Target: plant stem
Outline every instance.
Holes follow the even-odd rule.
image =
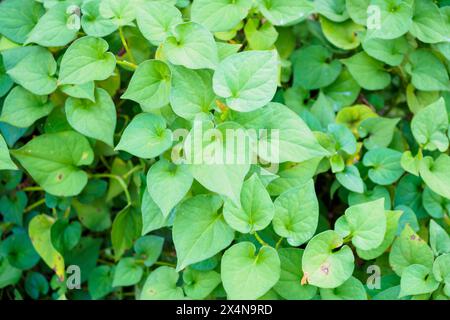
[[[117,64],[122,66],[130,68],[134,70],[136,70],[137,69],[137,65],[134,63],[129,62],[125,60],[116,60]]]
[[[132,63],[136,64],[136,61],[128,45],[124,35],[122,27],[119,27],[119,35],[126,52],[129,56],[130,59]]]
[[[257,241],[263,246],[270,246],[257,234],[259,233],[255,232],[254,235]]]
[[[29,206],[25,208],[24,213],[27,213],[40,206],[44,204],[45,202],[45,198],[44,198],[42,199],[41,199],[37,201]]]
[[[101,174],[95,174],[91,175],[91,178],[105,178],[114,179],[119,183],[123,190],[125,194],[127,201],[127,207],[131,206],[131,198],[127,185],[123,179],[119,176],[112,174],[108,174],[105,173]]]
[[[121,176],[123,177],[121,178],[126,179],[131,175],[137,171],[141,170],[142,169],[144,168],[140,165],[139,165],[135,167],[130,170],[126,173]]]
[[[155,265],[163,266],[167,266],[175,268],[176,266],[175,264],[167,262],[161,261],[157,261],[156,263],[155,261]]]
[[[283,237],[280,237],[280,238],[276,244],[275,249],[278,250],[283,240]]]
[[[43,191],[43,188],[38,186],[32,186],[30,187],[26,187],[22,189],[21,190],[21,191],[28,192]]]

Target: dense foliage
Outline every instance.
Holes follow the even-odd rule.
[[[444,0],[54,0],[3,0],[0,4],[0,180],[0,299],[450,299],[450,158],[449,154],[450,70],[450,1]],[[228,132],[244,132],[245,151],[252,151],[252,159],[219,162],[217,155],[241,156],[242,149],[227,149]],[[255,146],[276,147],[274,153]]]

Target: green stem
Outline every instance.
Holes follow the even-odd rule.
[[[123,179],[126,179],[131,175],[137,171],[141,170],[142,169],[144,168],[140,165],[137,166],[133,168],[123,175],[122,176]]]
[[[125,60],[116,60],[117,64],[122,66],[130,68],[134,70],[136,70],[138,66],[134,63],[129,62]]]
[[[131,62],[135,64],[136,62],[136,61],[129,47],[124,35],[123,30],[120,26],[119,28],[119,35],[126,52],[129,55]]]
[[[171,267],[176,268],[176,265],[172,263],[162,261],[159,261],[155,262],[155,265],[163,266],[167,266]]]
[[[37,201],[29,206],[25,208],[24,213],[27,213],[40,206],[44,204],[45,203],[45,199],[41,199]]]
[[[38,186],[33,186],[31,187],[26,187],[22,189],[21,190],[21,191],[28,192],[43,191],[43,188]]]
[[[283,237],[280,237],[280,238],[276,244],[275,249],[278,250],[283,240]]]
[[[270,246],[257,234],[259,233],[255,232],[254,235],[257,241],[263,246]]]
[[[122,177],[112,174],[94,174],[89,177],[94,178],[100,178],[98,179],[105,178],[114,179],[119,183],[123,190],[125,194],[127,201],[127,207],[131,206],[131,198],[130,194],[128,190],[127,184],[125,182],[122,178]]]

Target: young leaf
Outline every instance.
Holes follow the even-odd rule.
[[[192,21],[196,22],[206,27],[212,32],[219,32],[228,31],[234,28],[242,20],[246,17],[253,4],[251,0],[238,0],[230,2],[229,0],[194,0],[191,9],[191,17]]]
[[[289,245],[297,247],[304,243],[312,237],[315,233],[318,225],[319,207],[314,188],[313,180],[311,180],[299,187],[291,189],[280,195],[275,201],[275,215],[273,220],[273,224],[275,232],[282,237],[287,238]]]
[[[247,51],[232,55],[221,62],[214,73],[213,82],[214,91],[217,95],[226,99],[227,106],[236,111],[247,112],[261,108],[271,101],[276,91],[278,80],[278,56],[276,51]]]
[[[218,195],[198,195],[182,203],[178,210],[174,221],[173,232],[173,239],[178,259],[177,266],[177,270],[182,270],[187,266],[211,257],[225,248],[230,245],[234,238],[234,232],[226,223],[221,212],[219,212],[223,202]]]
[[[128,99],[138,102],[142,107],[144,111],[148,111],[161,108],[169,103],[169,95],[171,84],[171,72],[166,63],[158,60],[147,60],[139,65],[133,76],[125,93],[120,97],[123,99]]]
[[[218,56],[217,47],[212,34],[203,26],[193,22],[188,22],[179,24],[173,28],[173,35],[167,37],[162,46],[164,54],[173,65],[181,65],[191,69],[215,69],[218,62]]]
[[[181,13],[174,5],[160,1],[151,1],[144,4],[140,10],[137,10],[137,23],[140,30],[145,38],[155,45],[159,45],[164,42],[169,35],[171,35],[171,30],[177,25],[183,22]]]
[[[256,255],[256,248],[251,242],[242,242],[234,245],[225,252],[222,258],[221,268],[223,285],[227,294],[228,299],[237,300],[241,300],[245,299],[249,300],[256,299],[263,295],[278,282],[280,275],[280,261],[277,251],[271,247],[265,246],[261,247]]]
[[[104,80],[113,74],[115,68],[116,62],[114,55],[107,51],[109,47],[108,43],[103,39],[87,36],[78,39],[69,46],[64,55],[61,61],[61,66],[58,80],[59,84],[82,84],[94,80]]]
[[[76,130],[86,136],[100,140],[110,146],[114,144],[113,138],[116,124],[116,109],[114,103],[108,93],[103,89],[97,88],[95,92],[95,102],[69,97],[66,101],[65,106],[65,110],[69,124]]]
[[[240,206],[238,206],[230,200],[225,200],[223,212],[225,220],[232,228],[242,233],[250,233],[264,229],[270,224],[274,215],[274,206],[269,195],[257,174],[253,174],[250,178],[243,183],[243,185],[240,197]]]
[[[193,120],[198,117],[207,116],[210,110],[215,107],[216,96],[212,88],[212,81],[213,73],[209,70],[194,70],[186,68],[182,66],[172,66],[172,84],[170,90],[170,103],[173,110],[177,115],[188,120]]]
[[[159,207],[163,215],[167,217],[172,209],[183,199],[191,187],[193,180],[193,178],[186,165],[176,165],[167,161],[167,160],[162,159],[150,167],[147,176],[147,181],[148,191],[152,198]]]
[[[172,132],[168,129],[166,129],[166,121],[160,116],[147,113],[143,113],[137,115],[130,123],[125,130],[119,143],[116,147],[116,150],[123,150],[141,158],[150,159],[160,155],[162,153],[171,147],[172,143]]]

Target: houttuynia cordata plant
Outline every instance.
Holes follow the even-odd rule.
[[[0,4],[0,214],[0,299],[351,299],[450,299],[450,158],[449,154],[450,68],[450,0],[67,0],[3,0]]]

